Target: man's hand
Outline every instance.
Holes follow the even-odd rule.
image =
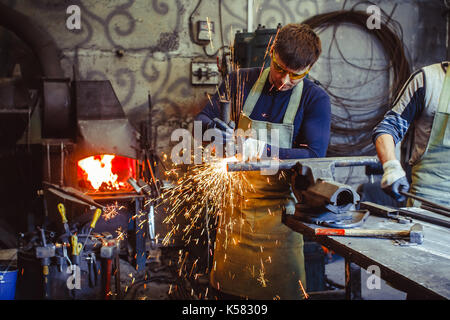
[[[225,122],[218,118],[214,118],[208,126],[208,129],[216,130],[221,136],[222,134],[222,143],[220,144],[226,144],[231,141],[234,141],[234,122],[232,121],[231,120],[230,124],[226,124]]]
[[[238,154],[237,156],[238,160],[243,161],[254,161],[260,159],[267,144],[263,141],[258,140],[251,138],[247,138],[242,144],[242,153]]]
[[[383,166],[384,173],[381,182],[381,187],[383,190],[385,192],[393,198],[398,201],[405,201],[405,196],[401,195],[400,192],[401,191],[407,192],[409,190],[410,186],[405,173],[399,161],[397,160],[389,160],[384,163]]]

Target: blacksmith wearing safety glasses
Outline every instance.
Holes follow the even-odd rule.
[[[319,38],[309,26],[300,24],[288,24],[279,30],[270,51],[271,59],[270,68],[244,68],[230,74],[228,82],[221,84],[218,91],[195,119],[201,120],[204,129],[214,128],[222,131],[225,139],[233,139],[234,123],[223,123],[220,97],[229,96],[227,89],[231,89],[231,98],[236,106],[242,106],[242,110],[235,120],[238,120],[237,129],[276,129],[280,133],[277,141],[261,136],[246,138],[240,158],[244,161],[257,161],[265,150],[269,157],[276,146],[279,151],[278,158],[283,159],[324,157],[329,143],[330,133],[331,110],[329,97],[322,88],[305,77],[318,59],[321,52],[321,43]],[[294,232],[281,222],[281,213],[293,214],[295,210],[295,202],[289,182],[289,178],[278,173],[270,176],[264,175],[259,172],[247,172],[243,173],[253,190],[244,192],[237,191],[233,198],[237,202],[230,208],[224,208],[224,223],[218,226],[213,262],[210,277],[211,291],[220,299],[234,298],[265,299],[300,299],[304,298],[299,282],[306,287],[303,251],[303,237],[298,233]]]

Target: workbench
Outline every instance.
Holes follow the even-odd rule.
[[[283,222],[293,230],[300,233],[317,242],[345,258],[345,293],[346,299],[361,299],[361,285],[366,285],[361,283],[361,267],[365,269],[372,265],[380,267],[380,278],[386,281],[393,287],[407,293],[407,299],[450,299],[450,229],[414,219],[412,223],[401,224],[387,218],[370,215],[360,228],[367,229],[378,229],[409,230],[414,223],[419,223],[423,226],[424,240],[422,244],[413,244],[403,243],[389,239],[336,236],[316,236],[314,230],[325,227],[300,221],[295,215],[283,215]],[[414,210],[418,208],[402,208],[408,210]],[[422,213],[427,210],[420,209]],[[435,214],[428,212],[431,216]]]

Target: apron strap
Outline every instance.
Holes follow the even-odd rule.
[[[283,121],[284,124],[293,124],[300,104],[303,88],[303,83],[304,85],[303,79],[299,84],[295,86],[291,95],[287,110],[284,116]]]
[[[249,117],[253,111],[254,108],[261,94],[268,76],[270,69],[271,68],[266,68],[253,86],[250,92],[245,101],[243,109],[243,113]]]
[[[450,64],[447,68],[446,74],[444,80],[443,86],[441,92],[439,100],[438,110],[436,111],[443,113],[450,114]]]

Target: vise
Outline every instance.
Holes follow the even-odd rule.
[[[285,160],[279,160],[277,164],[280,170],[285,170],[290,169],[291,173],[291,182],[292,190],[297,200],[295,215],[300,219],[310,223],[314,223],[327,226],[341,228],[351,228],[361,225],[369,215],[369,210],[356,210],[360,200],[359,194],[349,185],[342,184],[335,181],[335,168],[340,167],[349,167],[364,166],[374,168],[380,165],[378,158],[374,156],[367,157],[361,156],[358,157],[316,158]],[[267,161],[244,163],[228,163],[227,171],[252,171],[263,170],[274,163],[272,159],[271,162]]]

